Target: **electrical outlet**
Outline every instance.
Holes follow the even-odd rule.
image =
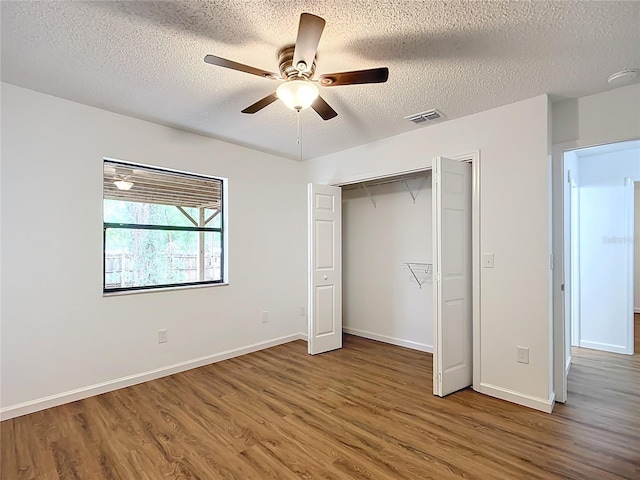
[[[518,363],[529,364],[529,348],[525,347],[522,347],[518,346],[517,349],[517,361]]]
[[[269,312],[267,311],[263,311],[261,317],[261,322],[264,323],[268,323],[269,319]]]
[[[158,344],[167,343],[168,339],[168,330],[166,329],[160,329],[162,330],[158,330]]]

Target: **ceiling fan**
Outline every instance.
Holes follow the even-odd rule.
[[[279,98],[290,108],[297,111],[310,107],[318,113],[325,121],[337,116],[337,112],[320,96],[316,83],[324,87],[359,84],[376,83],[383,83],[387,81],[389,72],[387,67],[327,74],[320,75],[317,80],[313,78],[315,72],[317,48],[325,25],[325,20],[320,17],[307,13],[301,14],[296,44],[283,47],[278,53],[279,65],[279,74],[246,65],[212,55],[206,55],[204,61],[210,64],[248,73],[269,79],[283,82],[274,93],[270,94],[241,111],[247,114],[254,114],[275,101]]]

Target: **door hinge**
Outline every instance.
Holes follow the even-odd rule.
[[[554,268],[554,257],[552,253],[549,256],[549,266],[550,270],[553,270]]]
[[[439,183],[440,181],[440,173],[435,173],[433,177],[433,179],[435,183]]]
[[[442,374],[440,373],[438,373],[438,383],[441,384],[442,382]]]
[[[565,290],[565,285],[563,282],[561,285],[561,291],[564,292]]]
[[[569,169],[567,172],[567,182],[570,183],[571,183],[572,179],[571,172]]]

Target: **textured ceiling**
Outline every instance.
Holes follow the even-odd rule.
[[[321,94],[340,115],[325,123],[310,109],[299,114],[303,132],[304,159],[319,156],[417,128],[430,128],[412,124],[402,117],[436,107],[451,119],[549,92],[555,98],[576,97],[608,90],[607,77],[618,70],[640,67],[640,3],[607,1],[519,2],[352,1],[255,1],[127,2],[69,2],[3,1],[1,5],[2,81],[104,109],[200,133],[298,160],[296,114],[278,101],[252,116],[239,111],[275,90],[277,82],[203,63],[204,55],[213,54],[271,71],[277,71],[277,49],[295,41],[300,13],[309,12],[323,17],[327,23],[319,46],[316,74],[388,66],[391,74],[386,84],[330,87],[321,87]]]

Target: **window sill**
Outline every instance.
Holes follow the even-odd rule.
[[[207,288],[224,286],[228,286],[230,282],[225,282],[221,283],[215,283],[199,285],[195,285],[175,286],[163,288],[156,288],[133,290],[125,291],[107,292],[103,292],[103,297],[113,297],[126,295],[143,294],[174,291],[181,290],[185,290]]]

